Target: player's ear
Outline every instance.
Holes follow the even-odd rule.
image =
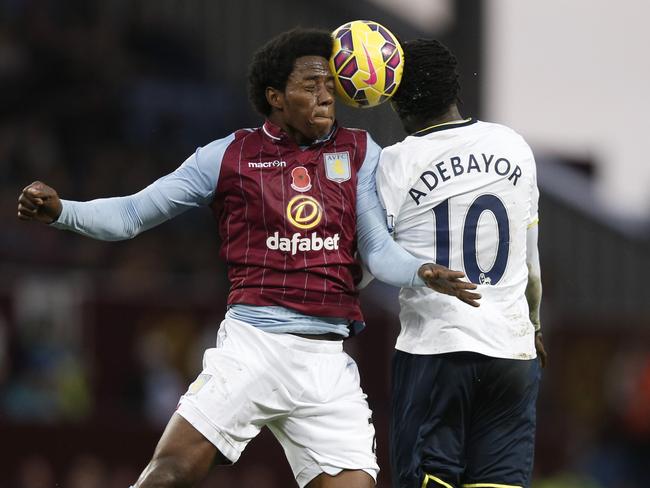
[[[265,93],[267,101],[272,108],[279,110],[283,110],[284,100],[284,93],[277,89],[271,87],[267,87]]]

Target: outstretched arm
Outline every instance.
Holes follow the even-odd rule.
[[[385,215],[376,191],[375,174],[379,157],[380,148],[369,138],[366,158],[358,174],[357,191],[357,237],[359,253],[362,260],[372,274],[380,280],[389,284],[400,287],[426,286],[436,291],[454,296],[473,306],[478,306],[479,294],[469,291],[476,289],[476,285],[461,280],[464,274],[413,256],[394,241],[388,232]]]
[[[426,286],[440,293],[451,295],[470,305],[477,307],[481,295],[471,291],[477,288],[475,284],[462,280],[465,276],[463,272],[451,270],[443,266],[424,260],[416,258],[396,243],[389,234],[385,222],[384,212],[376,196],[376,206],[364,212],[357,215],[357,235],[359,254],[371,273],[379,280],[398,287]]]
[[[18,217],[23,220],[33,220],[50,224],[56,228],[70,230],[97,239],[111,241],[133,238],[140,233],[176,216],[190,208],[197,207],[209,203],[213,197],[217,182],[223,153],[233,137],[229,136],[198,150],[172,173],[161,178],[136,194],[129,196],[99,199],[86,202],[78,202],[59,199],[55,190],[41,182],[35,182],[23,189],[19,198]]]

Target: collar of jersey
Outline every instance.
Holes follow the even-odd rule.
[[[475,123],[478,121],[472,117],[462,120],[452,121],[433,125],[415,132],[411,135],[418,137],[420,137],[434,132],[438,132],[444,130],[467,126]]]
[[[281,128],[268,120],[266,120],[262,127],[262,131],[265,137],[269,138],[274,144],[285,144],[293,142],[285,131]],[[338,124],[335,122],[329,134],[320,139],[317,139],[308,146],[300,146],[304,148],[310,147],[327,142],[332,138],[338,128]]]

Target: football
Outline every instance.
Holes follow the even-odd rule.
[[[336,93],[345,104],[358,108],[366,108],[378,105],[389,99],[396,92],[401,79],[404,59],[402,49],[396,37],[385,27],[373,21],[363,20],[355,20],[338,27],[332,34],[334,41],[333,53],[329,60],[331,69],[334,74]]]

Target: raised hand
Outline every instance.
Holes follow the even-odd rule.
[[[48,224],[58,219],[62,209],[62,205],[57,193],[54,189],[39,181],[36,181],[24,188],[18,198],[18,218],[27,221],[36,221]]]
[[[421,266],[418,272],[419,275],[428,287],[438,292],[456,297],[467,304],[476,307],[481,305],[477,302],[481,298],[480,294],[470,291],[477,288],[476,284],[460,280],[466,275],[459,271],[454,271],[440,265],[431,263],[428,263]]]

